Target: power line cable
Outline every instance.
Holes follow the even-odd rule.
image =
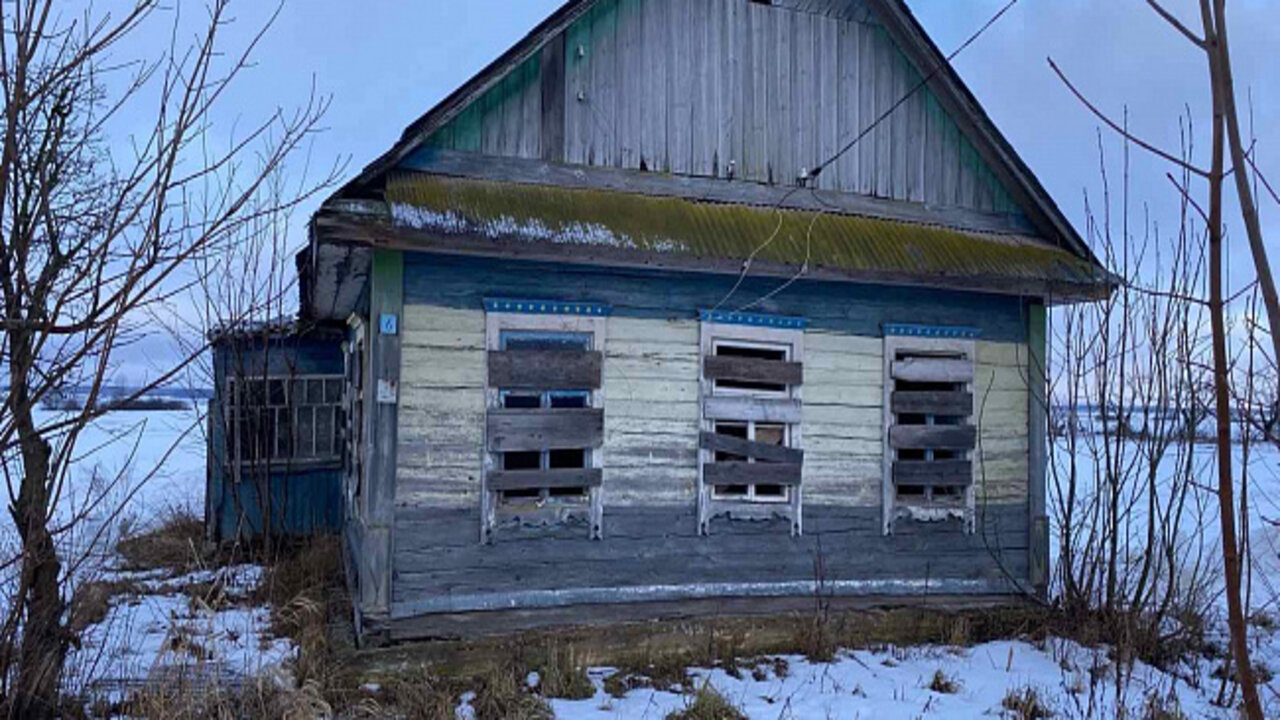
[[[729,301],[744,282],[757,255],[776,239],[783,225],[781,206],[796,192],[822,173],[825,169],[838,160],[887,119],[900,107],[924,87],[957,57],[975,42],[1020,0],[1009,0],[969,38],[946,57],[944,62],[937,65],[889,108],[832,156],[815,166],[812,171],[803,171],[798,180],[799,184],[787,192],[772,206],[779,218],[778,224],[773,233],[762,243],[756,247],[744,261],[737,280],[728,292],[711,310],[717,310]],[[768,295],[744,306],[752,307],[775,295],[798,279],[799,275]],[[807,272],[808,257],[800,274]],[[818,211],[819,216],[826,210]]]

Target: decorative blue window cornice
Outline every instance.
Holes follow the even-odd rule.
[[[976,339],[981,337],[982,332],[979,328],[960,326],[943,326],[908,324],[891,324],[887,323],[882,326],[885,336],[898,336],[949,339]]]
[[[599,303],[555,301],[550,300],[501,298],[485,298],[484,303],[486,311],[491,312],[530,314],[545,314],[601,317],[610,315],[612,311],[611,306]]]
[[[807,327],[808,322],[806,318],[799,317],[713,310],[700,310],[699,315],[701,322],[709,322],[772,328],[801,330]]]

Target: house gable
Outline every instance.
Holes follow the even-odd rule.
[[[818,188],[943,207],[957,207],[1004,215],[1026,214],[929,86],[907,96],[923,77],[863,0],[815,2],[792,0],[771,5],[745,0],[597,0],[590,8],[427,137],[421,148],[458,150],[500,156],[789,185],[859,136],[869,125],[875,127],[810,183]],[[413,169],[418,163],[412,153],[400,166]]]

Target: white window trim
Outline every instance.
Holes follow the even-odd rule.
[[[488,386],[487,351],[500,350],[503,331],[557,332],[589,334],[591,338],[591,351],[604,353],[607,318],[595,316],[492,312],[486,311],[486,328],[485,365],[483,369],[486,410],[501,407],[500,389]],[[490,534],[497,525],[501,506],[497,491],[488,491],[487,480],[489,473],[501,469],[498,454],[488,451],[487,421],[482,435],[481,500],[481,543],[489,542]],[[592,539],[603,539],[603,487],[593,487],[588,490],[588,501],[585,505],[589,514],[589,532]],[[604,448],[592,448],[587,454],[590,468],[604,470]],[[604,387],[602,382],[601,387],[590,392],[588,408],[605,409]],[[565,509],[570,506],[562,506],[555,509]]]
[[[715,397],[756,397],[802,401],[802,385],[790,385],[784,392],[747,390],[736,388],[720,388],[705,376],[704,361],[721,343],[768,348],[785,348],[787,362],[804,362],[804,331],[800,329],[784,329],[702,321],[700,325],[699,376],[699,426],[701,431],[714,432],[716,420],[706,418],[705,400]],[[710,520],[718,513],[729,512],[738,517],[771,518],[783,513],[789,521],[791,534],[796,537],[802,533],[802,483],[786,488],[786,500],[767,498],[721,496],[704,482],[704,466],[714,460],[714,453],[699,446],[698,457],[697,499],[698,534],[708,535]],[[802,449],[802,422],[784,423],[788,447]],[[734,421],[721,418],[721,422]],[[754,487],[749,493],[754,496]]]
[[[966,340],[886,335],[884,339],[883,366],[883,407],[882,449],[883,455],[882,503],[883,535],[891,535],[896,520],[907,519],[933,522],[958,517],[964,522],[965,532],[972,534],[975,530],[975,503],[976,477],[971,481],[961,503],[939,503],[933,506],[920,503],[898,503],[893,479],[894,453],[889,441],[890,428],[896,423],[890,399],[896,385],[892,376],[892,364],[899,351],[930,353],[962,353],[974,367],[976,376],[976,341]],[[976,409],[977,397],[973,390],[974,382],[969,382],[966,388],[972,395],[975,407],[971,409],[969,417],[971,423],[977,425]],[[975,447],[970,456],[975,474],[979,463],[979,448]]]

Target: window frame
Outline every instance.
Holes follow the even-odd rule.
[[[481,499],[481,543],[487,543],[500,521],[517,518],[552,524],[562,522],[575,514],[588,516],[589,535],[593,540],[602,538],[603,493],[601,487],[589,487],[579,496],[554,496],[550,488],[539,488],[538,498],[503,497],[503,492],[489,489],[488,480],[490,473],[503,470],[503,453],[489,450],[487,421],[482,448]],[[513,394],[533,395],[536,391],[522,391],[494,387],[489,384],[488,352],[506,350],[506,339],[519,333],[583,335],[587,341],[586,351],[604,353],[606,320],[602,306],[531,301],[522,301],[529,305],[557,308],[583,308],[599,313],[594,315],[547,312],[510,312],[490,309],[487,302],[484,383],[486,412],[504,407],[504,397]],[[603,381],[598,389],[568,388],[538,391],[540,409],[547,409],[549,395],[561,393],[586,393],[586,408],[601,410],[605,408]],[[584,448],[584,469],[604,471],[604,452],[602,447]],[[549,453],[557,448],[540,450],[540,467],[546,468],[549,463]]]
[[[225,423],[224,451],[238,481],[242,478],[239,468],[261,463],[271,468],[283,466],[300,467],[343,463],[345,408],[343,403],[346,377],[344,373],[254,373],[250,374],[233,374],[225,379],[221,410]],[[272,447],[265,457],[245,456],[241,422],[246,412],[270,413]],[[309,411],[311,418],[310,455],[300,455],[300,417],[303,410]],[[330,413],[329,447],[325,453],[319,452],[320,429],[319,412],[322,408]],[[247,404],[241,400],[248,384],[262,384],[262,405]],[[288,417],[289,450],[282,456],[280,432],[282,414]],[[306,401],[313,383],[320,383],[320,402]],[[282,390],[282,400],[273,402],[273,385],[279,383]],[[296,389],[300,383],[303,389],[304,401],[300,405],[296,400]],[[332,399],[329,390],[332,383],[338,386],[336,399]]]
[[[956,459],[970,461],[973,476],[960,492],[942,498],[934,497],[932,489],[928,489],[920,496],[902,497],[893,478],[898,452],[890,442],[891,429],[899,424],[891,402],[898,382],[893,373],[893,365],[900,353],[929,355],[967,362],[972,371],[967,382],[955,381],[955,392],[968,392],[972,399],[968,415],[942,416],[961,418],[959,423],[946,423],[962,426],[973,426],[978,433],[977,400],[974,390],[978,365],[976,354],[977,331],[967,328],[908,326],[886,326],[883,347],[883,462],[882,507],[883,535],[892,535],[896,521],[905,520],[933,522],[961,518],[966,534],[975,532],[976,471],[980,449],[975,442],[973,449],[955,451],[962,455]],[[934,416],[926,415],[925,425],[934,425],[929,420]],[[932,462],[931,450],[925,450],[926,458]],[[901,423],[905,425],[918,425],[922,423]]]
[[[803,322],[789,318],[784,319],[796,323],[796,327],[771,327],[764,324],[775,316],[728,314],[725,322],[708,318],[716,313],[702,313],[699,361],[699,426],[701,431],[714,433],[721,422],[747,424],[749,440],[754,437],[756,424],[781,425],[784,430],[784,447],[802,450],[802,421],[798,415],[794,422],[737,418],[708,417],[707,402],[719,398],[758,398],[766,400],[792,401],[802,410],[802,383],[788,384],[781,390],[723,387],[720,380],[706,378],[706,358],[718,355],[718,350],[725,346],[765,350],[782,350],[782,362],[802,363],[804,355]],[[700,446],[698,454],[698,532],[703,535],[709,534],[711,517],[726,513],[736,517],[766,519],[783,515],[788,519],[792,535],[802,534],[802,483],[782,486],[783,496],[758,495],[756,486],[770,483],[740,483],[748,488],[747,495],[727,495],[718,488],[729,486],[707,484],[704,471],[707,465],[716,463],[715,452]]]

